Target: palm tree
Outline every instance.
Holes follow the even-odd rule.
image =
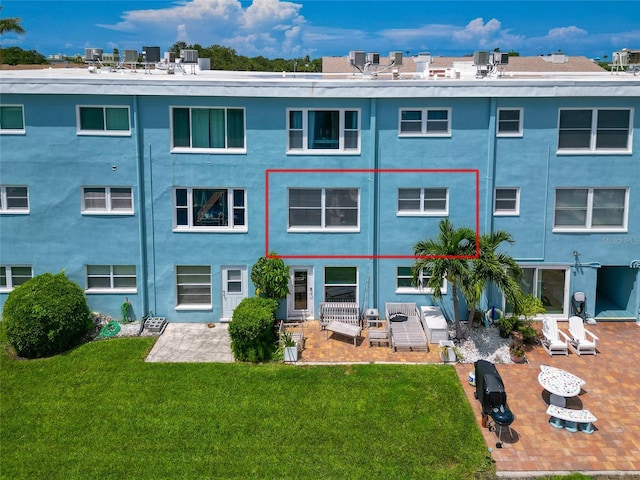
[[[437,239],[420,241],[414,245],[414,254],[416,258],[412,269],[414,286],[425,286],[432,289],[434,298],[438,301],[442,301],[442,293],[441,288],[442,278],[446,279],[450,285],[453,301],[455,325],[457,338],[462,338],[463,334],[459,314],[458,287],[463,285],[470,273],[468,257],[475,255],[475,232],[467,227],[455,228],[449,219],[442,219],[439,225],[439,233]],[[426,285],[422,285],[422,277],[423,271],[427,271],[429,275]]]
[[[24,28],[20,24],[22,18],[0,18],[0,37],[6,32],[12,32],[20,34],[24,34],[25,32]],[[0,41],[0,67],[2,64],[2,46]],[[2,6],[0,6],[0,14],[2,9]]]
[[[24,28],[20,24],[22,18],[3,18],[5,19],[0,18],[0,36],[6,32],[12,32],[20,34],[24,34],[25,32]],[[0,5],[0,12],[2,8]]]
[[[464,278],[461,287],[469,309],[468,325],[472,323],[476,310],[479,306],[486,286],[491,283],[499,288],[511,305],[518,306],[521,298],[521,291],[518,280],[522,274],[522,269],[511,256],[503,252],[497,252],[498,247],[503,243],[514,244],[513,237],[507,231],[499,230],[480,236],[480,244],[479,257],[470,261],[471,268],[468,276]]]

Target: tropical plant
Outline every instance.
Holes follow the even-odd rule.
[[[514,316],[519,317],[518,330],[522,335],[524,343],[534,343],[538,336],[538,333],[532,325],[533,319],[536,315],[542,314],[546,311],[540,298],[537,297],[530,294],[521,294],[518,302],[514,306]]]
[[[277,300],[283,300],[289,293],[289,271],[288,267],[282,259],[278,257],[275,252],[269,252],[268,257],[261,257],[252,268],[251,273],[251,279],[256,289],[256,295]]]
[[[231,348],[236,360],[243,361],[258,362],[271,359],[277,345],[277,336],[275,326],[275,316],[278,306],[277,300],[257,297],[246,298],[234,309],[233,316],[228,329],[231,341]]]
[[[506,253],[497,251],[502,243],[514,244],[513,237],[507,231],[499,230],[481,236],[478,258],[470,259],[470,271],[468,276],[463,277],[461,287],[469,309],[469,324],[472,323],[477,308],[479,308],[483,293],[488,284],[493,284],[499,288],[510,304],[517,306],[522,296],[518,280],[522,273],[522,269],[512,257]]]
[[[64,273],[55,274],[47,273],[36,276],[10,292],[2,312],[2,323],[5,330],[7,342],[13,347],[18,355],[29,358],[45,357],[63,352],[81,342],[84,336],[95,327],[82,289],[66,277]]]
[[[20,24],[22,18],[11,17],[7,18],[0,18],[0,36],[6,32],[11,32],[20,34],[24,34],[25,32],[24,28]],[[2,10],[2,6],[0,6],[0,11]]]
[[[458,289],[470,274],[468,258],[475,254],[475,232],[467,227],[455,228],[449,219],[442,219],[439,224],[439,233],[436,239],[420,241],[414,245],[414,254],[416,258],[412,270],[414,285],[429,288],[433,291],[432,295],[438,301],[442,301],[441,281],[444,277],[450,285],[453,302],[455,325],[457,338],[463,338],[462,327],[460,323]],[[424,271],[430,272],[426,285],[422,285],[422,276]]]

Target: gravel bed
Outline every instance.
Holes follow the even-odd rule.
[[[501,338],[499,334],[499,330],[495,325],[488,328],[481,326],[476,328],[471,328],[467,339],[462,341],[454,340],[457,349],[463,357],[460,361],[462,363],[471,364],[481,359],[498,364],[514,363],[510,358],[509,347],[510,339]],[[455,337],[455,329],[450,329],[449,335],[451,339]]]
[[[96,327],[96,338],[101,338],[100,333],[103,327],[108,323],[113,321],[117,321],[121,329],[114,335],[106,338],[130,337],[137,336],[158,336],[163,332],[152,332],[145,328],[140,334],[141,320],[134,321],[124,324],[120,320],[112,318],[113,317],[104,314],[93,312],[93,316]]]

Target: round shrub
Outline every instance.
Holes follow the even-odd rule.
[[[70,281],[63,272],[56,274],[46,273],[35,277],[16,288],[9,294],[2,311],[2,322],[7,341],[15,350],[18,355],[27,358],[35,358],[53,355],[65,351],[78,344],[87,333],[94,327],[83,291],[78,285]]]
[[[277,337],[275,327],[275,315],[278,308],[278,302],[272,299],[257,297],[244,299],[234,310],[232,321],[229,325],[229,333],[231,340],[231,348],[235,358],[241,361],[259,362],[270,359],[276,349]]]

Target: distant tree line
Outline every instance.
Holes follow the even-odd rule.
[[[322,59],[312,59],[308,56],[290,59],[279,58],[269,59],[263,56],[251,57],[240,55],[232,48],[216,45],[204,47],[197,44],[188,45],[184,42],[178,42],[171,46],[169,50],[179,56],[181,50],[197,50],[199,58],[209,58],[211,70],[250,71],[279,72],[283,71],[316,72],[322,72]],[[2,63],[11,65],[26,64],[46,64],[50,63],[45,56],[34,50],[24,50],[18,47],[1,48]],[[63,58],[70,63],[83,63],[83,59],[77,55]],[[114,53],[119,52],[115,48]]]
[[[9,47],[1,49],[1,58],[3,64],[14,65],[48,64],[49,63],[46,57],[35,50],[24,50],[19,47]]]
[[[169,50],[179,56],[181,50],[197,50],[199,58],[210,58],[210,66],[212,70],[247,71],[258,71],[275,72],[288,71],[311,72],[322,72],[322,59],[311,59],[308,55],[302,58],[285,59],[281,58],[269,59],[263,56],[249,57],[237,54],[235,50],[231,48],[218,45],[212,45],[208,47],[203,47],[198,44],[187,45],[185,42],[176,42],[171,46]]]

